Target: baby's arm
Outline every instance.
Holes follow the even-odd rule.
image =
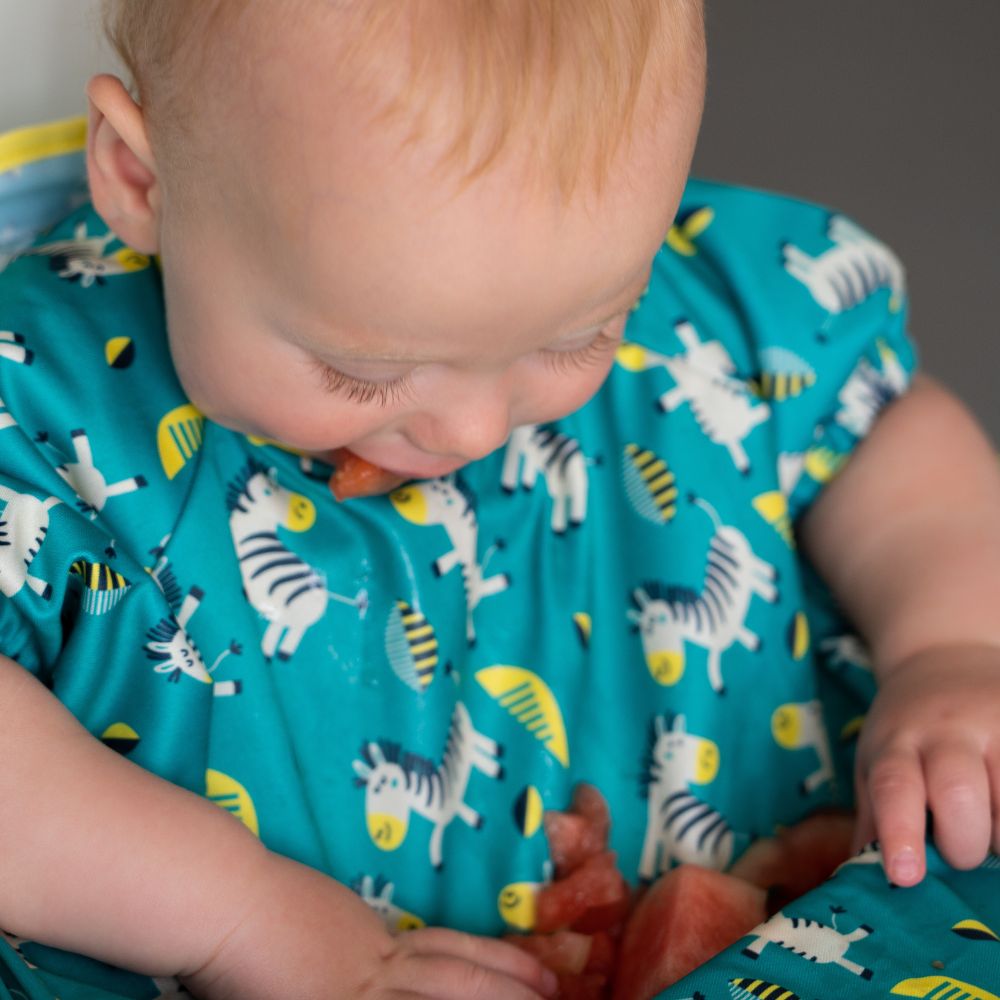
[[[890,878],[899,884],[910,885],[923,878],[926,809],[934,814],[934,840],[948,862],[963,869],[978,864],[989,848],[1000,851],[1000,462],[984,434],[957,400],[928,378],[917,376],[910,391],[886,410],[858,451],[803,519],[801,537],[804,549],[870,645],[879,689],[860,736],[857,760],[859,839],[878,835]]]
[[[316,871],[268,851],[238,820],[208,801],[144,771],[95,740],[44,686],[10,659],[0,656],[0,762],[0,926],[26,937],[155,976],[179,975],[198,996],[215,1000],[268,1000],[281,997],[310,998],[424,996],[533,1000],[549,985],[538,962],[512,946],[440,929],[416,931],[393,940],[367,905],[347,888]]]

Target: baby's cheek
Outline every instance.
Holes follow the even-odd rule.
[[[584,370],[569,372],[558,372],[548,369],[534,373],[528,382],[513,415],[515,426],[543,423],[556,420],[578,410],[590,400],[604,382],[611,368],[611,361],[605,364]]]

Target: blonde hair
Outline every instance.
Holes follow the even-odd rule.
[[[654,106],[700,61],[689,58],[703,45],[702,0],[103,0],[105,32],[131,75],[134,92],[154,130],[159,129],[175,139],[193,108],[199,82],[233,63],[212,49],[222,37],[242,45],[247,14],[265,12],[272,17],[293,18],[305,8],[344,15],[344,45],[337,58],[342,79],[354,87],[376,84],[377,58],[393,35],[408,41],[408,69],[403,86],[381,106],[384,117],[408,116],[410,140],[422,137],[431,101],[449,84],[459,84],[462,98],[445,161],[461,164],[467,180],[481,174],[500,156],[513,134],[530,128],[542,161],[553,171],[564,193],[574,185],[587,159],[598,187],[617,150],[632,132],[642,86],[654,62],[659,86]],[[177,142],[163,142],[164,150],[178,150]]]

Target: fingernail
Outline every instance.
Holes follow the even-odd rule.
[[[918,862],[914,851],[910,848],[904,848],[895,855],[891,865],[889,874],[892,881],[901,885],[908,885],[917,881],[919,874]]]

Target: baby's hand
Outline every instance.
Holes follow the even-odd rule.
[[[262,870],[247,887],[248,905],[245,917],[220,935],[221,940],[197,969],[180,976],[186,987],[200,1000],[361,1000],[538,1000],[555,994],[557,981],[535,958],[505,942],[439,928],[414,930],[393,938],[380,919],[355,893],[317,871],[271,853]]]
[[[864,723],[858,745],[856,772],[858,811],[856,846],[878,837],[888,878],[903,887],[918,883],[925,874],[926,811],[933,813],[933,838],[940,853],[954,868],[967,869],[977,866],[991,849],[1000,853],[1000,648],[974,643],[933,647],[910,657],[880,678],[879,690]]]

